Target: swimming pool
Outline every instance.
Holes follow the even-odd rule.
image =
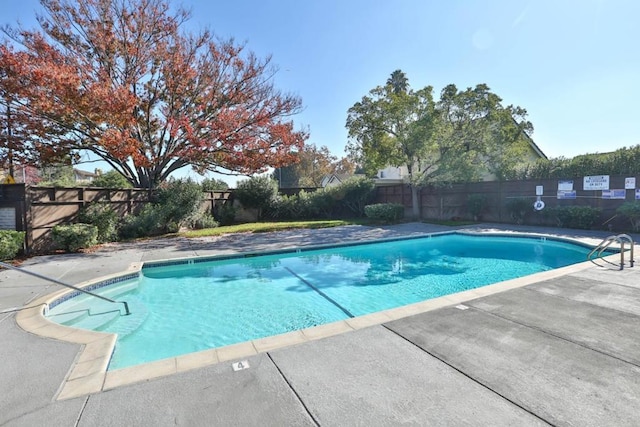
[[[93,292],[129,302],[132,315],[120,316],[119,307],[83,295],[50,305],[48,318],[64,325],[119,334],[109,369],[116,369],[160,359],[311,327],[376,312],[584,261],[590,248],[552,239],[494,236],[476,236],[452,233],[435,236],[272,254],[169,261],[145,264],[138,277],[102,287]]]

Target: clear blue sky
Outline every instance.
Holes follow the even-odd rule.
[[[273,63],[281,69],[275,80],[277,87],[302,97],[305,111],[294,118],[298,127],[308,127],[311,134],[309,142],[328,146],[335,155],[343,157],[347,136],[345,124],[347,110],[373,87],[383,84],[393,70],[404,70],[414,90],[432,84],[437,95],[445,85],[452,83],[461,88],[485,83],[507,103],[527,108],[534,130],[533,139],[549,157],[572,157],[579,154],[611,151],[621,147],[640,144],[640,52],[638,45],[640,38],[640,3],[636,0],[453,0],[449,1],[431,0],[184,0],[171,2],[191,9],[193,16],[187,26],[192,32],[206,26],[222,37],[233,37],[262,57],[271,54]],[[35,25],[34,14],[40,7],[37,0],[0,0],[2,24],[15,24],[18,19],[27,27]]]

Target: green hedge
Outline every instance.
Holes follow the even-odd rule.
[[[325,188],[310,192],[302,191],[293,195],[272,195],[270,190],[264,192],[269,202],[260,205],[263,210],[261,215],[267,216],[276,220],[291,220],[302,219],[331,218],[336,215],[354,215],[360,217],[364,215],[364,208],[372,199],[375,189],[373,180],[360,177],[353,177],[338,185]],[[253,181],[244,181],[247,188],[268,187],[268,181],[252,178]],[[239,193],[237,189],[233,196],[239,198],[244,207],[259,207],[256,203],[248,205],[244,189]]]
[[[76,252],[83,248],[87,248],[96,245],[98,242],[98,228],[94,225],[79,223],[75,224],[69,225],[60,225],[52,227],[52,238],[57,247],[69,252]]]
[[[119,237],[126,239],[151,236],[178,232],[182,226],[192,224],[200,218],[202,214],[199,210],[204,196],[199,185],[189,179],[178,179],[164,183],[156,190],[154,203],[148,204],[136,215],[129,215],[123,218],[119,225]],[[212,224],[211,219],[205,219],[208,226]]]
[[[547,214],[556,218],[559,227],[582,229],[590,229],[600,216],[602,210],[588,206],[566,206],[564,207],[557,207],[548,209]]]
[[[631,224],[632,228],[632,231],[636,232],[640,231],[640,201],[627,201],[618,208],[616,212],[621,215],[627,218]]]
[[[254,208],[258,210],[258,220],[262,219],[263,214],[271,205],[273,201],[277,196],[278,192],[278,182],[266,176],[254,176],[246,180],[239,181],[234,192],[234,197],[246,208]]]
[[[222,204],[215,203],[214,211],[214,217],[217,222],[222,226],[230,225],[235,222],[235,217],[237,213],[237,208],[233,207],[231,201],[226,202]]]
[[[338,186],[329,188],[324,190],[329,192],[336,201],[358,217],[365,215],[364,208],[372,199],[374,195],[375,187],[374,181],[368,178],[355,176],[350,178],[343,182]]]
[[[150,236],[162,234],[163,231],[166,225],[162,216],[161,209],[155,205],[149,204],[144,206],[142,210],[136,215],[131,215],[125,216],[119,225],[119,237],[123,239],[130,239]]]
[[[591,175],[602,175],[611,174],[632,176],[640,173],[640,145],[622,148],[610,153],[583,154],[569,159],[563,157],[548,159],[538,159],[535,164],[526,167],[507,176],[509,180],[524,179],[565,179],[569,177],[579,177]]]
[[[508,199],[505,205],[505,208],[509,215],[512,220],[517,224],[524,224],[526,218],[533,210],[533,201],[528,198],[516,198]]]
[[[378,204],[366,205],[364,208],[364,213],[368,218],[382,220],[388,222],[394,222],[399,220],[404,217],[404,206],[400,204],[394,203],[380,203]]]
[[[13,259],[23,247],[25,232],[9,230],[0,230],[0,260],[6,260]]]
[[[200,216],[200,208],[204,198],[204,194],[199,184],[187,178],[188,179],[171,180],[162,184],[156,191],[156,202],[153,206],[156,211],[153,215],[159,218],[160,233],[172,232],[177,232],[182,226],[187,224]]]
[[[118,233],[117,229],[120,218],[119,214],[112,208],[110,204],[101,202],[96,202],[88,205],[81,210],[79,214],[79,219],[81,223],[95,225],[98,230],[98,242],[102,243],[114,241],[118,239]]]
[[[191,229],[206,229],[215,228],[219,226],[219,224],[214,217],[214,216],[208,213],[203,213],[191,221]]]

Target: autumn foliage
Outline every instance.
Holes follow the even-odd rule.
[[[295,131],[289,117],[300,110],[301,100],[293,95],[280,93],[273,85],[272,78],[276,70],[270,64],[270,58],[261,59],[232,40],[219,40],[207,31],[193,35],[182,31],[189,13],[181,9],[173,12],[166,0],[41,0],[45,13],[38,17],[41,31],[7,30],[8,40],[0,46],[0,92],[4,121],[9,117],[16,136],[0,142],[29,161],[42,161],[70,151],[87,150],[102,158],[138,187],[153,187],[180,168],[190,166],[199,172],[224,170],[243,173],[251,173],[288,164],[302,147],[308,135],[303,131]]]

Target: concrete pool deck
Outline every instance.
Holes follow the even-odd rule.
[[[411,308],[404,314],[376,321],[342,334],[343,328],[325,332],[327,338],[308,340],[285,347],[268,347],[237,356],[209,361],[207,365],[149,379],[136,378],[136,368],[127,373],[129,385],[102,387],[104,391],[64,399],[60,398],[83,353],[83,345],[39,337],[18,327],[12,307],[29,306],[36,299],[60,289],[56,286],[11,270],[0,272],[0,425],[392,425],[396,424],[497,425],[636,425],[640,416],[640,266],[619,271],[585,264],[549,276],[488,290],[480,289],[465,297],[452,297],[430,310]],[[245,234],[203,239],[176,238],[107,245],[92,253],[34,257],[23,263],[24,268],[73,284],[123,271],[133,263],[162,259],[253,251],[411,235],[451,230],[447,227],[412,223],[386,227],[351,226],[320,230],[300,230],[254,235]],[[471,230],[522,231],[586,239],[595,244],[611,233],[488,224],[464,228]],[[250,368],[234,372],[231,363],[247,360]]]

